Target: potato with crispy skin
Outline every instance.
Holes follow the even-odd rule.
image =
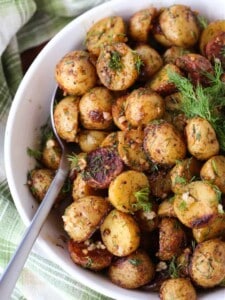
[[[219,239],[211,239],[198,244],[194,251],[191,261],[190,266],[190,275],[192,280],[199,286],[206,288],[214,287],[219,285],[225,278],[225,242]]]
[[[76,242],[82,242],[86,240],[91,237],[94,232],[98,229],[100,225],[103,221],[110,209],[110,204],[105,198],[98,196],[86,196],[75,201],[67,207],[62,217],[64,224],[64,229],[72,239]]]
[[[96,149],[100,146],[103,141],[108,134],[109,133],[105,131],[95,130],[80,130],[77,136],[78,142],[79,145],[82,151],[87,153]]]
[[[125,108],[126,100],[128,96],[128,94],[121,96],[118,98],[116,100],[113,104],[112,107],[112,114],[113,120],[116,126],[121,130],[128,130],[129,128],[129,124],[127,118],[126,120],[125,112]]]
[[[86,37],[85,43],[87,48],[89,52],[95,56],[98,56],[102,48],[107,45],[110,44],[118,42],[125,42],[127,41],[126,34],[126,29],[124,20],[119,16],[111,16],[99,20],[92,25],[87,32]]]
[[[160,288],[160,299],[163,300],[169,300],[173,299],[180,300],[197,300],[197,296],[196,291],[192,284],[190,280],[185,278],[170,278],[172,279],[168,279],[163,282]]]
[[[76,142],[76,140],[78,129],[79,98],[71,96],[68,96],[64,98],[57,104],[56,105],[54,111],[54,122],[56,130],[59,136],[63,139],[68,142]]]
[[[89,186],[87,182],[83,179],[83,177],[82,173],[78,173],[72,184],[72,197],[74,201],[75,201],[81,198],[88,196],[98,195],[100,194],[99,190],[97,190]]]
[[[171,190],[171,181],[169,171],[163,168],[159,168],[156,170],[154,170],[154,164],[152,168],[154,171],[149,172],[148,177],[150,186],[151,194],[156,197],[162,199],[164,199],[170,194]]]
[[[94,130],[105,130],[111,128],[113,123],[112,114],[112,107],[113,99],[112,95],[110,91],[104,87],[95,87],[90,90],[81,97],[79,104],[80,121],[83,127],[87,129]]]
[[[83,50],[77,50],[68,53],[57,63],[55,71],[55,77],[58,84],[65,94],[79,96],[83,95],[85,93],[90,89],[96,85],[97,81],[96,69],[95,69],[94,65],[90,62],[90,58],[89,53]]]
[[[52,138],[47,139],[44,145],[42,152],[42,162],[46,167],[51,169],[56,170],[59,168],[59,164],[61,159],[61,155],[62,151],[60,146],[57,140],[56,139],[51,137]]]
[[[134,84],[134,83],[138,77],[138,63],[140,60],[139,56],[125,43],[116,43],[112,45],[108,45],[101,49],[101,51],[97,61],[96,67],[97,73],[102,84],[110,90],[118,91],[125,90]]]
[[[139,288],[140,287],[151,281],[154,276],[155,272],[155,268],[153,263],[148,255],[144,250],[138,250],[125,257],[121,258],[117,258],[110,266],[108,272],[110,280],[117,285],[124,288],[131,289]]]

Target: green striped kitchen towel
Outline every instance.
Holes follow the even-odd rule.
[[[10,194],[5,176],[3,155],[4,141],[4,132],[7,120],[8,113],[15,93],[23,75],[21,66],[20,53],[29,48],[40,44],[54,36],[58,31],[74,18],[90,8],[108,0],[4,0],[0,0],[0,54],[1,58],[0,71],[0,272],[3,271],[20,241],[25,229],[25,227],[17,212]],[[34,249],[30,255],[11,298],[13,299],[28,300],[42,300],[46,299],[50,300],[79,299],[109,299],[75,281],[57,265],[53,262],[49,261],[40,250],[34,247]]]

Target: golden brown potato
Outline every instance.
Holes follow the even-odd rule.
[[[95,68],[90,61],[90,58],[88,52],[81,50],[77,50],[68,53],[60,60],[56,66],[55,73],[55,77],[59,87],[63,90],[65,94],[73,95],[77,95],[79,96],[84,94],[90,89],[95,86],[97,81],[97,77]]]
[[[221,32],[224,32],[225,30],[225,20],[218,20],[211,22],[202,32],[200,38],[200,43],[199,47],[202,54],[205,55],[205,48],[209,41],[210,42],[216,36]]]
[[[147,42],[150,30],[151,30],[153,21],[157,14],[157,12],[156,8],[152,7],[150,8],[141,10],[132,15],[128,23],[128,33],[131,38],[135,41],[142,42]]]
[[[127,118],[126,120],[125,112],[125,108],[126,100],[128,96],[129,95],[124,95],[116,99],[112,106],[112,112],[113,120],[116,126],[121,130],[128,130],[129,128],[129,124]]]
[[[125,116],[129,123],[132,127],[136,128],[140,126],[144,126],[156,119],[162,118],[165,111],[165,104],[163,98],[158,94],[154,92],[148,88],[141,87],[132,91],[128,96],[126,100],[125,109]]]
[[[102,48],[106,45],[119,42],[125,42],[127,41],[125,24],[123,20],[120,16],[111,16],[102,19],[94,23],[91,27],[87,32],[86,37],[86,46],[89,52],[95,56],[98,56]]]
[[[212,64],[216,63],[215,62],[215,61],[220,62],[224,70],[225,66],[225,59],[223,51],[224,51],[225,41],[225,32],[219,32],[214,38],[208,42],[205,48],[205,55]]]
[[[152,31],[154,39],[160,44],[166,47],[171,47],[173,45],[171,41],[167,39],[167,38],[163,32],[161,26],[159,22],[159,16],[157,16],[156,20],[153,25]]]
[[[182,192],[183,187],[188,183],[189,183],[198,176],[200,175],[201,163],[196,158],[192,157],[182,160],[177,162],[176,164],[170,172],[171,182],[171,188],[174,193],[178,193]]]
[[[159,220],[157,212],[158,206],[156,203],[157,202],[151,202],[152,206],[151,209],[147,210],[139,209],[139,210],[135,212],[134,217],[137,222],[138,225],[142,232],[151,232],[158,228]]]
[[[193,281],[198,285],[202,287],[207,288],[213,287],[218,285],[224,280],[225,276],[225,242],[218,239],[212,239],[198,244],[194,251],[191,261],[190,268],[190,274]]]
[[[72,197],[74,201],[75,201],[81,198],[88,196],[99,195],[100,192],[97,190],[89,186],[85,180],[84,181],[83,177],[81,173],[78,173],[76,178],[74,180],[72,186]]]
[[[160,223],[159,226],[159,250],[157,254],[160,260],[170,260],[175,256],[179,255],[185,247],[186,245],[186,235],[179,220],[175,218],[162,218]]]
[[[132,130],[119,132],[118,137],[118,151],[119,155],[125,164],[131,168],[132,169],[138,171],[146,171],[150,170],[152,164],[143,150],[143,145],[144,133],[142,130],[138,129],[130,129]]]
[[[193,228],[200,228],[206,226],[211,223],[214,218],[218,215],[219,211],[218,204],[219,206],[219,202],[218,192],[216,188],[207,182],[199,181],[195,181],[186,185],[183,189],[182,193],[175,195],[174,202],[174,209],[177,217],[182,223],[188,227]]]
[[[119,257],[128,255],[135,251],[139,247],[140,241],[140,230],[136,222],[132,216],[118,210],[114,209],[107,215],[100,227],[101,235],[104,244],[109,251],[114,255]]]
[[[192,284],[189,279],[183,278],[172,278],[163,282],[160,288],[160,299],[163,300],[169,300],[173,299],[180,300],[196,300],[197,298],[196,292]]]
[[[175,164],[177,160],[180,160],[184,158],[186,154],[186,146],[184,140],[181,135],[173,125],[165,121],[161,121],[157,123],[153,122],[146,126],[145,130],[144,145],[144,150],[149,156],[151,160],[159,164],[167,165],[171,165],[171,166]]]
[[[75,263],[85,268],[90,269],[95,271],[99,271],[109,266],[111,263],[113,255],[109,252],[101,241],[102,240],[95,240],[89,239],[81,243],[78,243],[70,239],[68,243],[68,249],[70,256],[74,263]]]
[[[108,134],[108,133],[103,131],[97,130],[82,130],[78,133],[77,140],[78,138],[78,143],[82,151],[87,153],[95,149],[100,146],[100,145]]]
[[[63,216],[62,216],[64,224],[64,229],[72,239],[76,242],[82,242],[90,238],[93,233],[97,230],[107,214],[110,208],[110,205],[108,201],[102,197],[96,196],[86,196],[75,201],[67,207],[65,211]]]
[[[112,148],[116,150],[117,150],[118,142],[118,136],[119,132],[112,132],[108,134],[102,142],[100,146],[101,147],[107,147]]]
[[[112,95],[109,90],[104,87],[95,87],[84,94],[80,100],[79,104],[80,120],[83,127],[87,129],[94,130],[103,130],[111,128],[113,123],[112,114],[112,107],[113,99]]]
[[[142,250],[138,250],[123,258],[119,258],[112,263],[109,268],[109,272],[108,272],[110,280],[117,285],[129,289],[134,289],[142,286],[151,281],[155,273],[155,269],[153,264],[150,258],[146,252]]]
[[[186,126],[185,130],[187,142],[187,146],[190,153],[195,157],[200,160],[206,160],[213,156],[218,154],[219,150],[219,143],[217,139],[215,131],[211,125],[207,120],[200,117],[194,117],[190,119],[189,119]]]
[[[174,203],[174,198],[172,197],[173,198],[166,199],[162,201],[159,205],[158,210],[158,216],[161,217],[176,217],[175,211],[174,210],[174,206],[173,201]]]
[[[225,214],[223,213],[219,214],[218,215],[208,226],[201,228],[195,228],[192,230],[194,238],[198,243],[207,240],[219,237],[221,237],[225,236]]]
[[[40,202],[42,201],[54,177],[55,172],[54,171],[49,169],[45,169],[41,168],[42,169],[33,169],[33,170],[29,172],[28,177],[27,183],[31,192],[35,199],[39,201]]]
[[[149,188],[149,184],[147,176],[144,173],[132,170],[128,170],[123,172],[116,177],[110,184],[109,188],[108,193],[109,200],[114,207],[120,211],[128,213],[132,213],[136,211],[142,207],[138,206],[142,204],[138,196],[144,188],[146,191],[146,202],[150,203],[147,189]]]
[[[225,183],[224,179],[225,175],[225,156],[221,155],[217,155],[208,159],[204,164],[201,169],[200,174],[202,179],[208,181],[217,186],[222,193],[225,193]]]
[[[174,93],[176,90],[176,88],[174,84],[169,80],[169,76],[168,73],[170,72],[174,72],[180,74],[181,74],[181,72],[179,68],[174,64],[169,63],[169,64],[164,65],[158,72],[156,72],[154,76],[147,82],[146,86],[156,92],[163,96],[165,96]]]
[[[59,136],[63,139],[68,142],[76,142],[76,138],[78,130],[78,116],[79,108],[78,110],[79,103],[79,99],[75,97],[69,96],[68,96],[64,98],[55,106],[54,115],[54,122],[56,130]]]
[[[141,81],[145,81],[155,74],[163,65],[163,62],[161,57],[159,53],[153,48],[146,44],[139,44],[133,49],[136,51],[140,58],[142,62],[140,70],[139,78],[137,78]]]
[[[163,57],[164,64],[166,64],[170,63],[175,64],[177,58],[181,56],[190,52],[190,50],[182,48],[183,47],[173,46],[169,48],[164,52]]]
[[[185,48],[189,48],[193,46],[197,43],[200,34],[200,30],[195,13],[188,7],[184,5],[173,5],[169,7],[164,9],[161,13],[159,17],[159,23],[163,33],[165,36],[173,45]]]
[[[59,144],[55,138],[49,138],[45,143],[45,144],[42,151],[42,162],[47,168],[51,169],[56,170],[59,168],[59,164],[61,159],[61,152],[62,154],[61,148]]]
[[[118,91],[125,90],[131,86],[135,82],[138,77],[138,66],[140,59],[136,53],[128,46],[124,43],[114,43],[116,44],[106,46],[106,47],[102,48],[96,64],[97,73],[99,77],[102,84],[110,90]]]
[[[168,196],[171,191],[171,182],[170,175],[168,171],[164,169],[161,169],[151,172],[148,176],[150,186],[151,194],[158,198],[163,199],[164,199]]]

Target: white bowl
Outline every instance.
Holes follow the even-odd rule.
[[[152,5],[156,7],[168,6],[174,4],[185,4],[198,11],[210,19],[225,19],[225,4],[224,0],[216,0],[212,1],[200,0],[181,0],[177,1],[169,0],[143,0],[139,1],[133,0],[116,0],[103,4],[85,13],[70,23],[53,38],[40,53],[31,66],[24,77],[16,94],[9,116],[6,130],[5,141],[5,160],[7,177],[12,196],[14,200],[19,213],[25,224],[28,226],[38,205],[31,195],[26,185],[27,173],[35,164],[34,160],[27,155],[27,147],[35,148],[37,137],[40,126],[46,123],[49,113],[49,106],[51,97],[56,84],[54,78],[54,69],[56,64],[60,59],[64,55],[72,49],[78,49],[82,47],[86,31],[94,22],[101,18],[112,15],[120,15],[126,19],[137,10],[148,7]],[[136,290],[125,290],[114,285],[106,278],[76,266],[71,260],[68,254],[67,250],[60,237],[64,234],[60,217],[51,213],[42,230],[38,239],[39,246],[74,278],[91,288],[107,296],[117,299],[129,300],[136,299],[142,300],[146,299],[158,299],[158,295]],[[201,295],[199,299],[222,299],[224,295],[222,290],[218,290],[207,294]],[[64,248],[58,246],[60,243]]]

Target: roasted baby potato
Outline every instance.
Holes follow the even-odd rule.
[[[70,96],[68,96],[64,98],[57,104],[56,105],[54,111],[54,122],[56,130],[59,136],[63,139],[68,142],[76,142],[76,138],[78,130],[78,118],[79,108],[78,110],[79,103],[79,99],[76,97]]]
[[[190,50],[182,48],[183,47],[173,46],[167,49],[166,50],[163,55],[163,60],[164,64],[169,64],[167,63],[175,64],[177,58],[181,56],[190,52]]]
[[[110,90],[118,91],[125,90],[131,86],[135,82],[138,77],[138,64],[140,60],[138,55],[128,46],[124,43],[116,43],[112,45],[107,45],[106,47],[102,48],[96,64],[97,73],[99,77],[102,84]]]
[[[83,175],[80,173],[79,172],[73,182],[72,187],[72,197],[74,201],[75,201],[81,198],[88,196],[99,195],[100,193],[99,191],[89,186],[87,182],[83,179]]]
[[[208,159],[201,168],[200,175],[202,179],[208,181],[217,186],[222,193],[225,193],[225,183],[224,179],[225,175],[225,156],[221,155],[217,155]]]
[[[108,134],[107,132],[98,130],[82,130],[77,134],[78,143],[82,151],[87,153],[99,147],[105,138]]]
[[[180,254],[181,254],[183,248],[184,249],[185,248],[187,239],[185,232],[182,227],[182,225],[177,218],[169,218],[165,217],[167,218],[162,218],[159,224],[159,250],[157,254],[160,260],[164,261],[170,260],[174,257]]]
[[[195,181],[186,185],[183,189],[182,194],[176,194],[174,198],[174,209],[177,217],[182,223],[188,227],[193,228],[199,228],[204,227],[209,225],[214,218],[218,215],[219,211],[218,207],[219,203],[218,190],[208,182],[200,181]]]
[[[113,120],[116,126],[121,130],[128,130],[129,128],[129,124],[127,118],[126,120],[125,112],[125,108],[126,100],[128,96],[128,94],[126,95],[124,95],[116,99],[112,106],[112,114]]]
[[[142,232],[152,232],[158,228],[159,220],[157,210],[158,210],[158,206],[156,202],[151,201],[151,206],[149,206],[149,210],[146,206],[146,209],[139,209],[139,210],[135,212],[134,217],[138,224],[138,225]]]
[[[193,117],[187,121],[187,124],[185,128],[186,137],[188,150],[193,156],[200,160],[206,160],[213,156],[218,154],[219,150],[219,143],[217,139],[215,131],[211,125],[207,120],[200,117]]]
[[[163,300],[169,300],[173,299],[180,300],[196,300],[197,298],[196,291],[192,284],[190,280],[185,278],[170,278],[172,279],[168,279],[163,282],[160,288],[160,299]]]
[[[160,120],[159,122],[152,122],[151,124],[147,125],[144,131],[145,132],[144,143],[144,149],[146,153],[150,158],[153,162],[164,165],[175,165],[176,161],[185,158],[186,152],[186,145],[184,140],[181,135],[173,125],[165,121]]]
[[[149,184],[147,176],[142,172],[132,170],[128,170],[121,173],[110,183],[108,193],[109,200],[114,207],[120,211],[128,213],[132,213],[136,211],[141,208],[140,200],[138,196],[141,192],[145,194],[146,198],[146,202],[149,202]]]
[[[62,217],[64,224],[64,228],[65,230],[73,241],[78,242],[83,242],[92,236],[92,235],[99,227],[108,213],[110,209],[110,205],[108,201],[102,197],[96,196],[86,196],[75,201],[67,207]]]
[[[111,16],[102,19],[92,25],[90,29],[88,31],[86,35],[86,39],[85,43],[87,48],[89,52],[95,56],[99,56],[99,54],[102,48],[106,45],[119,42],[125,42],[127,41],[125,24],[123,20],[120,16]]]
[[[83,127],[87,129],[94,130],[103,130],[111,128],[113,122],[112,115],[112,107],[113,99],[112,95],[109,90],[104,87],[95,87],[86,93],[85,93],[80,100],[79,105],[80,121]]]
[[[164,9],[163,9],[159,17],[158,21],[162,31],[167,40],[171,42],[171,44],[177,46],[185,48],[189,48],[193,46],[197,43],[200,34],[200,30],[196,16],[194,12],[188,7],[184,5],[173,5],[169,7]]]
[[[146,44],[141,43],[137,45],[134,49],[136,51],[140,58],[142,63],[141,63],[139,76],[138,79],[140,81],[145,81],[147,80],[157,72],[163,65],[163,61],[159,53],[153,48]]]
[[[151,194],[156,197],[162,199],[164,199],[170,194],[171,190],[171,181],[169,172],[165,169],[159,169],[151,172],[150,173],[148,176],[150,186]],[[153,164],[153,168],[154,170],[154,166]]]
[[[141,250],[136,250],[136,251],[127,256],[123,258],[118,258],[110,265],[108,273],[111,281],[117,285],[124,288],[130,289],[134,289],[142,286],[151,281],[154,276],[155,272],[155,268],[153,263],[148,255],[145,251]]]
[[[154,92],[148,88],[141,87],[132,91],[128,96],[126,100],[125,109],[125,116],[127,120],[132,127],[136,128],[140,126],[144,126],[156,119],[162,118],[165,111],[165,104],[163,98],[158,94]]]
[[[225,242],[219,239],[211,239],[198,244],[194,251],[191,261],[190,268],[190,275],[192,280],[199,286],[206,288],[217,286],[224,280],[225,276]]]
[[[140,241],[140,230],[136,222],[132,216],[118,210],[114,209],[107,215],[100,227],[101,235],[103,242],[106,247],[113,255],[121,257],[126,256],[130,254],[135,251],[139,247]]]
[[[157,14],[157,12],[156,8],[152,7],[150,8],[141,10],[132,15],[128,23],[128,33],[131,39],[138,42],[146,42],[148,41],[149,33],[152,27],[153,21]]]
[[[206,56],[213,65],[215,62],[216,61],[220,61],[221,64],[224,69],[225,67],[225,59],[223,51],[224,51],[225,41],[225,32],[221,32],[208,42],[205,48],[205,54]]]
[[[121,132],[112,132],[108,134],[102,142],[100,146],[100,147],[104,147],[111,148],[117,150],[118,142],[118,134]]]
[[[118,137],[118,147],[117,147],[119,155],[123,162],[133,170],[140,171],[146,171],[150,170],[152,164],[143,150],[143,144],[144,134],[143,130],[137,129],[132,129],[125,131],[119,132]]]
[[[48,168],[53,170],[57,170],[58,169],[61,158],[61,152],[62,154],[61,148],[59,144],[55,138],[49,138],[45,143],[42,152],[42,163]]]
[[[99,271],[109,266],[111,263],[113,255],[108,251],[104,245],[101,240],[97,240],[89,239],[85,241],[80,243],[76,242],[71,239],[70,239],[68,243],[68,248],[71,259],[72,258],[73,262],[85,268],[90,269],[95,271]]]
[[[68,53],[60,60],[56,66],[55,73],[55,77],[58,84],[65,94],[80,96],[87,92],[90,89],[96,85],[97,79],[96,70],[94,66],[90,61],[90,57],[87,51],[81,50],[77,50]]]
[[[158,216],[161,217],[176,217],[175,211],[174,210],[174,206],[173,201],[174,203],[174,199],[172,196],[171,198],[163,200],[159,205],[158,210]]]

